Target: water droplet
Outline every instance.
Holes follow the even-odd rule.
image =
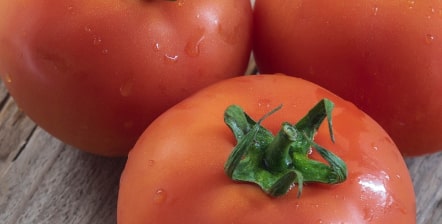
[[[379,8],[378,6],[374,6],[373,9],[373,15],[376,16],[378,14]]]
[[[261,98],[259,99],[258,100],[258,107],[263,107],[267,109],[268,108],[270,108],[271,104],[272,101],[270,99],[266,98]]]
[[[125,97],[129,96],[132,92],[134,84],[134,81],[131,79],[130,79],[126,81],[120,86],[120,94]]]
[[[96,46],[101,44],[102,42],[102,41],[101,37],[97,36],[93,36],[93,45],[95,45]]]
[[[74,8],[73,6],[68,6],[67,8],[68,12],[70,12],[72,15]]]
[[[167,198],[167,194],[165,190],[160,188],[161,189],[157,189],[155,193],[154,192],[153,201],[155,203],[160,204],[165,202]]]
[[[194,34],[191,38],[191,40],[187,43],[185,47],[185,51],[189,56],[194,57],[198,56],[200,53],[200,45],[201,43],[204,39],[205,38],[204,33],[205,32],[204,29],[198,29],[198,31],[194,33]]]
[[[179,0],[177,4],[178,4],[178,6],[182,7],[184,4],[185,0]]]
[[[160,44],[159,43],[155,43],[153,46],[153,50],[156,52],[158,52],[160,49]]]
[[[408,0],[408,8],[410,9],[414,8],[416,2],[414,1],[416,0]]]
[[[178,61],[179,56],[177,55],[171,55],[165,54],[164,57],[166,62],[175,63]]]
[[[105,55],[109,53],[109,50],[107,49],[103,49],[102,52],[102,54],[106,54]]]
[[[430,44],[434,41],[435,37],[431,34],[426,34],[425,39],[427,44]]]
[[[154,165],[155,161],[153,160],[148,160],[147,163],[148,166],[151,167]]]
[[[6,73],[5,80],[6,83],[12,83],[12,78],[10,74],[11,73]]]
[[[89,33],[93,32],[92,31],[92,28],[88,25],[87,24],[84,28],[85,31]]]

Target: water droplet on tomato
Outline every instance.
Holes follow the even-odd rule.
[[[408,0],[408,8],[412,9],[413,8],[414,8],[416,2],[414,1],[416,0]]]
[[[147,163],[148,166],[151,167],[155,164],[155,161],[153,160],[148,160]]]
[[[74,7],[72,6],[68,6],[67,8],[68,12],[70,12],[72,15]]]
[[[374,6],[373,9],[373,15],[376,16],[378,14],[379,8],[378,6]]]
[[[12,78],[10,74],[11,73],[6,73],[5,80],[6,83],[12,83]]]
[[[153,46],[153,50],[156,52],[158,52],[160,49],[160,44],[159,43],[155,43]]]
[[[103,49],[102,51],[103,52],[101,53],[105,55],[109,53],[109,50],[107,49]]]
[[[184,4],[185,0],[180,0],[177,2],[178,6],[182,7]]]
[[[176,63],[178,60],[179,56],[177,55],[171,55],[165,54],[164,57],[165,61],[171,63]]]
[[[132,79],[130,79],[126,81],[120,86],[120,94],[125,97],[129,96],[132,93],[134,82]]]
[[[95,45],[96,46],[101,44],[102,42],[102,41],[101,37],[97,36],[93,36],[93,45]]]
[[[88,25],[87,24],[84,28],[85,31],[89,33],[93,32],[92,31],[92,28]]]
[[[160,204],[165,202],[167,198],[167,194],[165,190],[161,188],[159,189],[157,189],[154,194],[153,198],[153,202],[157,204]]]
[[[198,29],[193,35],[191,38],[191,40],[186,44],[185,49],[186,54],[192,57],[195,57],[199,55],[200,53],[200,45],[201,43],[204,39],[205,38],[204,33],[204,29]]]
[[[429,44],[430,44],[434,41],[435,37],[431,34],[426,34],[425,39],[426,43]]]

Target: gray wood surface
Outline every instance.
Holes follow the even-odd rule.
[[[125,158],[105,158],[82,152],[57,140],[33,123],[23,112],[19,110],[2,83],[0,81],[0,223],[9,224],[47,224],[59,223],[68,224],[109,224],[116,223],[116,207],[119,178],[125,162]],[[412,158],[405,158],[414,182],[417,199],[417,224],[431,224],[442,223],[442,152],[435,154]]]

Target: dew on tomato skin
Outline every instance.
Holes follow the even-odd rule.
[[[107,49],[103,49],[102,52],[102,54],[107,55],[109,52],[109,50]]]
[[[187,43],[185,47],[185,51],[188,56],[193,57],[199,56],[200,52],[200,46],[201,42],[205,39],[204,31],[205,33],[204,29],[198,29],[191,38],[192,39],[188,42]]]
[[[317,219],[315,223],[322,224],[325,222],[321,219],[318,219],[318,221]]]
[[[155,162],[156,161],[151,159],[147,161],[147,166],[150,167],[154,166]]]
[[[167,194],[165,190],[161,188],[160,188],[156,190],[153,196],[153,202],[157,204],[161,204],[165,202],[167,198]]]
[[[74,13],[74,7],[70,5],[71,6],[67,6],[67,11],[72,14]]]
[[[436,38],[431,34],[426,34],[425,36],[425,40],[427,44],[431,44],[434,40]]]
[[[185,0],[178,0],[177,4],[179,4],[177,5],[181,7],[184,6],[184,4]]]
[[[10,73],[6,73],[5,78],[5,82],[10,84],[11,82],[12,84],[12,78]]]
[[[91,33],[92,32],[92,28],[88,25],[87,24],[84,28],[84,29],[87,33]]]
[[[378,6],[374,6],[373,9],[373,15],[376,16],[378,14],[379,8]]]
[[[160,45],[158,42],[153,45],[153,50],[156,52],[160,51]]]
[[[93,45],[96,46],[100,45],[102,42],[102,38],[98,36],[94,35],[93,38]]]
[[[171,55],[165,54],[164,57],[165,61],[169,63],[174,63],[178,62],[178,60],[179,56],[177,55]]]
[[[414,0],[408,0],[408,7],[409,9],[413,9],[415,5],[416,1]]]
[[[258,99],[258,107],[270,108],[271,104],[271,100],[270,100],[266,98],[262,98]]]

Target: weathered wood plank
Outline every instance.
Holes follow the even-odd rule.
[[[0,112],[0,174],[17,155],[20,151],[35,128],[36,126],[23,112],[18,109],[14,101],[11,97],[5,97]]]
[[[410,173],[412,177],[417,199],[417,223],[424,224],[433,224],[442,223],[442,152],[434,154],[411,158],[406,158],[406,160]]]
[[[98,223],[116,223],[116,205],[119,177],[124,165],[125,159],[121,158],[105,158],[85,153],[68,146],[55,139],[42,130],[38,128],[20,155],[15,161],[1,181],[0,202],[0,219],[8,223]]]

